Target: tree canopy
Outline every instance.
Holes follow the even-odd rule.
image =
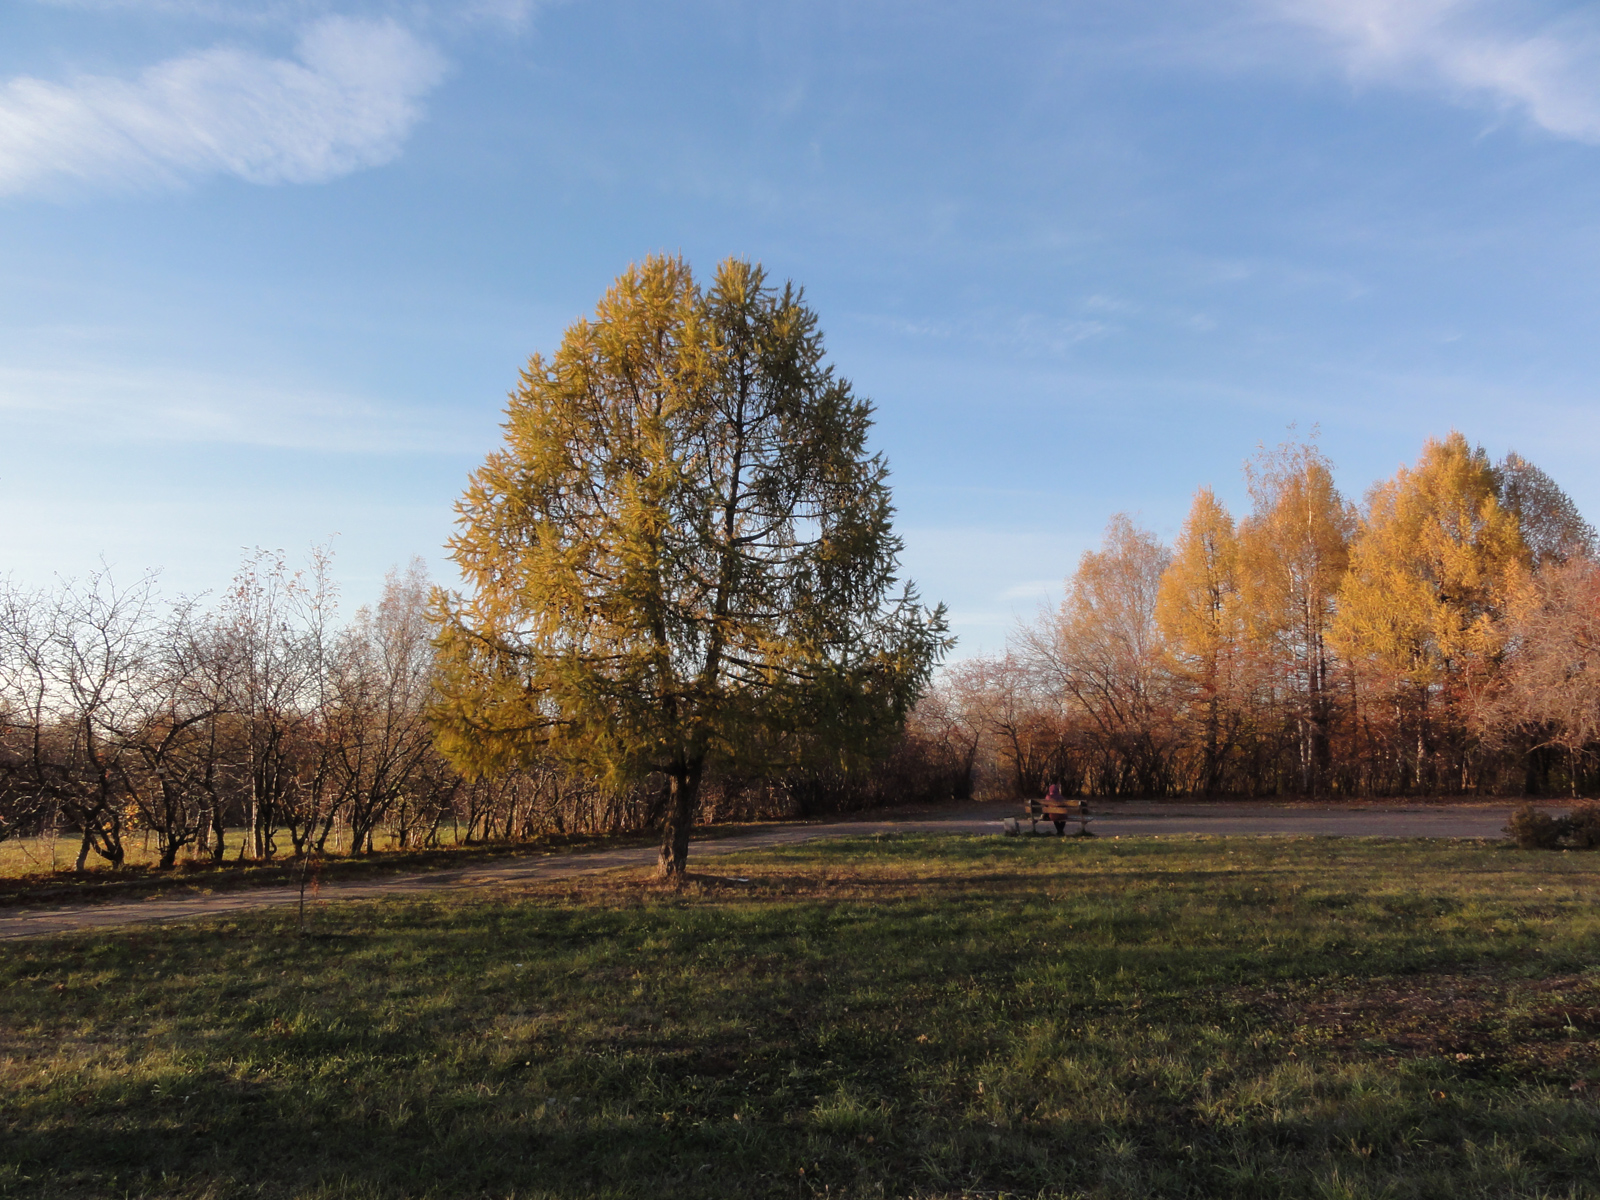
[[[1415,468],[1402,467],[1393,479],[1374,487],[1340,600],[1337,633],[1343,651],[1353,660],[1368,659],[1415,687],[1428,688],[1498,653],[1503,641],[1503,616],[1525,572],[1528,555],[1515,513],[1499,504],[1488,456],[1454,432],[1442,442],[1429,439]]]
[[[467,588],[436,597],[441,667],[437,728],[440,747],[465,769],[487,771],[549,755],[620,782],[658,775],[666,780],[661,871],[681,876],[701,777],[708,762],[763,766],[825,756],[846,765],[900,726],[950,642],[942,607],[929,611],[897,576],[901,541],[893,534],[887,464],[867,449],[872,407],[827,365],[816,318],[794,286],[770,287],[760,267],[730,258],[703,291],[681,258],[652,257],[619,277],[590,318],[573,324],[553,357],[533,356],[507,409],[505,444],[471,476],[450,548]]]
[[[1239,524],[1239,596],[1247,616],[1245,625],[1253,654],[1285,697],[1296,731],[1301,789],[1311,795],[1321,789],[1329,762],[1329,729],[1333,716],[1328,638],[1337,608],[1337,595],[1346,571],[1356,516],[1335,486],[1331,462],[1312,444],[1290,442],[1270,451],[1264,448],[1244,469],[1254,511]]]
[[[1206,794],[1217,789],[1234,720],[1229,709],[1238,699],[1244,623],[1238,588],[1239,546],[1234,520],[1209,486],[1198,490],[1175,546],[1172,560],[1161,579],[1156,608],[1157,623],[1166,642],[1176,679],[1192,689],[1203,728],[1204,759],[1199,786]]]

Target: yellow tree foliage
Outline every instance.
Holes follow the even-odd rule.
[[[1254,511],[1240,524],[1238,574],[1241,603],[1247,616],[1245,629],[1254,655],[1268,673],[1270,684],[1295,720],[1299,732],[1301,788],[1313,793],[1328,761],[1328,734],[1333,712],[1330,678],[1332,663],[1328,642],[1338,590],[1346,570],[1355,515],[1334,484],[1330,462],[1312,445],[1288,443],[1270,452],[1264,450],[1245,468]]]
[[[666,779],[661,874],[682,879],[702,775],[708,761],[753,771],[814,758],[846,766],[897,732],[948,645],[942,607],[929,612],[900,581],[886,463],[868,448],[872,407],[826,364],[816,317],[795,287],[769,286],[759,266],[728,259],[704,292],[681,259],[654,257],[620,277],[589,319],[572,325],[553,358],[534,355],[508,405],[505,443],[470,478],[450,547],[468,588],[436,596],[440,656],[435,735],[444,753],[468,774],[522,767],[544,755],[613,780]]]
[[[1402,467],[1392,479],[1374,486],[1340,599],[1335,641],[1348,658],[1372,662],[1398,679],[1424,689],[1441,684],[1471,666],[1497,657],[1504,644],[1504,617],[1510,600],[1526,583],[1529,557],[1514,514],[1498,503],[1491,466],[1483,451],[1471,448],[1462,435],[1453,431],[1443,442],[1429,438],[1415,467]]]
[[[1209,486],[1198,490],[1174,550],[1172,562],[1162,577],[1154,613],[1178,676],[1194,687],[1204,730],[1202,788],[1207,794],[1217,789],[1227,740],[1228,715],[1224,710],[1235,700],[1242,616],[1238,599],[1238,544],[1234,520]]]
[[[1149,532],[1140,528],[1125,514],[1116,514],[1108,524],[1102,548],[1083,553],[1053,627],[1055,653],[1049,656],[1061,684],[1108,730],[1141,727],[1153,706],[1162,664],[1161,641],[1153,618],[1160,581],[1170,561],[1170,552]]]
[[[1173,561],[1161,579],[1155,613],[1160,630],[1182,671],[1208,693],[1219,691],[1220,676],[1237,649],[1239,616],[1237,572],[1238,546],[1234,520],[1209,487],[1200,488],[1174,548]]]

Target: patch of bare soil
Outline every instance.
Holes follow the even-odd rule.
[[[1509,979],[1488,972],[1376,978],[1314,989],[1277,989],[1247,997],[1251,1006],[1281,1025],[1298,1052],[1345,1058],[1443,1058],[1469,1074],[1507,1076],[1538,1083],[1565,1083],[1574,1091],[1600,1094],[1600,975],[1567,975],[1536,979]]]

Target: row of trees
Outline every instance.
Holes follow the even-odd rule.
[[[1169,547],[1124,516],[1113,518],[1100,549],[1084,554],[1060,607],[1019,628],[1007,654],[960,664],[942,683],[939,703],[960,717],[994,786],[1025,793],[1057,780],[1069,791],[1126,796],[1545,792],[1578,789],[1592,776],[1600,741],[1600,686],[1590,665],[1600,619],[1600,569],[1595,562],[1595,534],[1547,474],[1513,453],[1497,464],[1458,434],[1427,443],[1415,465],[1374,486],[1359,509],[1338,493],[1329,462],[1314,446],[1291,444],[1260,454],[1245,467],[1252,510],[1237,522],[1209,487],[1199,491],[1175,545]]]
[[[431,589],[420,563],[388,577],[379,602],[340,625],[326,555],[318,552],[306,570],[291,571],[279,555],[255,554],[217,606],[162,602],[150,577],[120,588],[106,572],[47,591],[0,587],[0,837],[64,828],[79,840],[75,866],[82,871],[91,855],[120,867],[133,836],[154,837],[159,866],[171,867],[182,854],[218,861],[326,851],[371,852],[380,831],[400,847],[434,843],[446,826],[457,840],[518,838],[567,829],[624,829],[644,820],[642,794],[607,791],[540,765],[465,780],[435,748],[430,720],[435,656],[427,610]]]
[[[1547,475],[1514,454],[1495,464],[1455,433],[1351,505],[1316,447],[1289,443],[1246,464],[1251,511],[1238,521],[1203,487],[1173,547],[1121,516],[1080,563],[1061,606],[1019,629],[1008,654],[961,663],[927,686],[949,644],[943,608],[928,609],[900,578],[886,463],[868,449],[872,410],[826,362],[817,319],[794,286],[772,287],[758,265],[728,259],[704,288],[681,259],[652,258],[626,272],[550,357],[534,355],[509,401],[505,442],[469,480],[451,547],[464,590],[431,589],[419,564],[390,577],[379,602],[340,625],[325,553],[300,572],[258,553],[218,604],[159,604],[151,579],[119,590],[105,574],[46,593],[0,586],[0,836],[53,823],[80,835],[79,868],[94,854],[120,865],[129,829],[153,834],[166,867],[185,850],[222,861],[234,828],[240,857],[371,850],[381,828],[401,844],[558,831],[659,827],[662,875],[682,877],[696,819],[810,811],[990,790],[1032,793],[1053,780],[1073,792],[1122,795],[1552,791],[1580,787],[1600,760],[1600,688],[1588,666],[1600,596],[1594,532]]]
[[[163,601],[151,576],[120,587],[107,572],[42,591],[0,582],[0,839],[60,830],[77,841],[76,869],[93,859],[120,867],[136,839],[153,840],[156,865],[167,869],[183,859],[262,861],[281,855],[371,852],[377,846],[414,847],[644,829],[659,824],[670,796],[660,777],[611,783],[541,753],[481,772],[459,769],[435,744],[438,627],[429,616],[433,592],[420,562],[388,576],[379,601],[341,624],[326,554],[316,553],[306,570],[291,570],[280,555],[257,553],[216,605]],[[818,764],[767,773],[710,772],[698,804],[700,821],[789,816],[951,794],[962,786],[934,737],[916,728],[888,736],[877,759],[852,772]]]
[[[219,604],[208,609],[193,601],[163,604],[151,576],[121,587],[105,572],[47,590],[0,589],[0,835],[59,824],[79,835],[78,869],[92,854],[120,866],[131,831],[154,834],[163,867],[187,848],[220,861],[229,851],[228,829],[243,827],[236,850],[242,857],[271,858],[285,838],[297,853],[338,841],[359,851],[370,847],[380,821],[397,821],[402,841],[437,820],[459,784],[433,750],[426,714],[432,667],[431,629],[426,622],[427,584],[419,564],[388,579],[380,602],[338,626],[326,553],[316,553],[307,571],[290,571],[279,556],[252,556]]]

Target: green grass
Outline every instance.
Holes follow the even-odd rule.
[[[462,900],[328,906],[304,938],[286,913],[0,947],[0,1196],[361,1197],[771,1196],[1422,1197],[1600,1196],[1600,956],[1600,855],[1523,853],[1489,844],[1298,839],[1069,840],[909,836],[824,843],[699,862],[743,884],[707,878],[676,894],[626,874]]]
[[[41,835],[9,838],[0,842],[0,880],[40,880],[72,871],[82,837],[74,831],[52,831]],[[91,852],[86,861],[86,874],[102,880],[119,878],[133,872],[155,868],[159,860],[159,844],[153,832],[136,829],[124,838],[125,863],[120,871]],[[240,850],[249,836],[248,828],[228,827],[223,841],[227,851],[223,866],[237,866]],[[374,836],[374,848],[378,855],[416,852],[421,847],[401,848],[392,829],[379,829]],[[210,867],[210,853],[202,855],[192,843],[178,852],[178,867]],[[440,829],[437,850],[459,846],[461,829],[446,825]],[[349,852],[349,832],[339,831],[328,840],[327,852],[335,856]],[[288,832],[280,831],[277,836],[280,857],[287,859],[294,853]]]
[[[120,871],[101,866],[79,874],[65,868],[51,872],[48,859],[15,840],[0,844],[0,908],[132,900],[155,895],[172,898],[223,891],[298,884],[308,876],[319,883],[344,882],[382,876],[479,867],[497,862],[631,846],[656,846],[659,836],[648,831],[617,834],[551,834],[518,841],[487,841],[401,849],[390,846],[370,855],[348,856],[331,853],[308,862],[284,852],[269,860],[227,860],[219,864],[180,857],[174,871],[156,869],[152,856],[132,856]],[[700,831],[698,840],[712,840],[736,834],[740,827],[729,824]]]
[[[0,842],[0,880],[41,877],[72,870],[81,840],[80,834],[71,830],[53,830],[41,835],[9,838]],[[126,835],[123,843],[126,856],[123,870],[155,867],[159,859],[159,846],[153,831],[135,830]],[[249,830],[231,827],[226,830],[225,841],[230,863],[236,859]],[[86,872],[99,876],[115,877],[117,871],[91,851],[86,861]],[[183,865],[209,863],[209,855],[200,856],[192,843],[179,851],[178,864]],[[392,850],[394,838],[384,830],[377,836],[377,849]],[[288,834],[282,832],[278,839],[285,855],[293,851]],[[334,847],[334,853],[346,849],[347,836]],[[450,842],[449,830],[446,826],[444,841]]]

